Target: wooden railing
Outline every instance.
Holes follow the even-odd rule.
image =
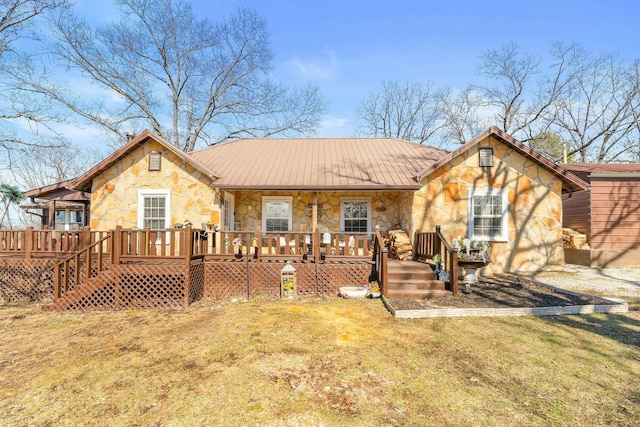
[[[206,243],[206,236],[199,231],[189,226],[185,228],[173,228],[162,230],[140,229],[123,229],[118,226],[114,232],[114,263],[117,264],[144,260],[147,261],[151,260],[173,262],[179,260],[184,260],[188,262],[195,259],[204,257],[207,252]]]
[[[31,227],[21,230],[0,230],[0,255],[32,257],[63,257],[79,252],[96,242],[102,241],[105,246],[104,236],[113,235],[111,246],[116,263],[149,260],[172,262],[187,258],[191,260],[202,257],[225,258],[234,257],[257,260],[266,259],[314,260],[318,262],[325,259],[340,259],[352,257],[369,257],[373,251],[374,233],[364,232],[335,232],[326,236],[317,230],[310,232],[295,231],[289,232],[264,232],[259,229],[254,231],[219,231],[194,229],[189,227],[160,230],[142,229],[124,229],[118,226],[114,231],[91,231],[87,226],[83,230],[71,231],[49,230],[35,230]]]
[[[54,273],[54,298],[60,298],[70,290],[76,289],[85,284],[93,277],[95,277],[107,268],[113,263],[112,235],[109,233],[96,242],[62,261],[55,266]]]
[[[378,282],[382,295],[386,297],[388,290],[388,277],[387,273],[388,269],[388,249],[385,244],[384,240],[379,230],[376,230],[374,237],[374,244],[373,257],[372,261],[374,261]]]
[[[206,232],[206,237],[208,253],[215,257],[222,257],[251,258],[259,261],[263,258],[296,259],[320,260],[324,258],[345,257],[368,257],[370,253],[370,247],[373,243],[373,233],[353,232],[346,232],[330,233],[329,240],[324,240],[324,237],[317,229],[313,232],[294,231],[290,232],[264,232],[259,229],[255,231],[230,231]]]
[[[444,269],[448,274],[449,285],[449,290],[453,292],[454,296],[458,296],[458,249],[453,247],[442,234],[440,226],[436,226],[436,232],[431,232],[415,233],[414,240],[413,251],[414,259],[418,259],[424,261],[432,259],[435,255],[440,254],[442,261],[442,265]]]

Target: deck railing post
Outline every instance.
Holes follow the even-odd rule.
[[[112,230],[113,234],[112,250],[113,254],[112,257],[114,265],[120,265],[120,258],[122,254],[122,228],[119,224],[113,232]]]
[[[184,306],[187,307],[189,306],[190,298],[190,270],[194,243],[192,227],[188,225],[185,231],[186,234],[183,240],[185,245],[185,266],[186,270],[185,275],[184,298]]]
[[[382,294],[387,298],[388,290],[388,280],[387,276],[388,264],[388,249],[386,246],[381,248],[381,262],[379,275],[382,279],[382,283],[380,284],[382,287]]]
[[[262,246],[262,234],[261,229],[259,226],[256,230],[256,244],[254,249],[255,251],[254,258],[255,258],[257,262],[261,262]]]
[[[33,227],[29,226],[25,229],[24,251],[25,253],[25,259],[29,259],[31,258],[31,254],[33,247],[33,240],[34,238]]]
[[[316,265],[320,263],[320,233],[318,228],[315,228],[313,234],[313,252]]]
[[[54,299],[59,299],[61,296],[61,278],[62,280],[60,264],[56,264],[55,266],[54,273]]]
[[[433,255],[437,254],[441,254],[442,250],[441,245],[441,241],[440,237],[441,233],[441,227],[442,226],[438,225],[435,227],[436,231],[434,238],[434,240]]]

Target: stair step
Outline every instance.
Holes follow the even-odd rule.
[[[415,279],[399,281],[389,279],[388,284],[389,289],[418,290],[428,290],[445,289],[445,285],[444,282],[437,280],[421,280]]]
[[[433,290],[406,290],[392,289],[390,288],[387,293],[386,298],[401,298],[420,299],[424,299],[444,297],[453,295],[451,291],[439,289]]]
[[[397,281],[420,280],[437,280],[438,278],[437,274],[432,271],[425,271],[421,272],[388,272],[387,275],[390,281]]]

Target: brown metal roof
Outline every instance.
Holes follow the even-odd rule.
[[[222,188],[280,189],[332,189],[351,190],[376,188],[383,189],[402,189],[419,188],[419,183],[413,179],[419,172],[445,155],[448,151],[391,138],[266,138],[262,139],[243,139],[217,145],[188,154],[219,176],[212,185]]]
[[[579,164],[564,164],[561,166],[578,176],[586,182],[590,182],[590,178],[591,174],[615,173],[626,174],[640,174],[640,163],[618,164],[588,164],[583,163]]]
[[[61,182],[30,190],[23,193],[24,197],[29,197],[35,199],[50,199],[72,201],[89,201],[89,197],[83,192],[69,189],[69,187],[74,180],[68,180]]]

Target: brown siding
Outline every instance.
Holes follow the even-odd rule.
[[[592,175],[591,186],[591,248],[599,249],[635,250],[640,249],[640,180],[627,178],[597,178]]]
[[[590,237],[590,191],[583,191],[581,192],[573,192],[566,196],[563,196],[563,227],[567,228],[571,228],[587,235],[588,240]]]

